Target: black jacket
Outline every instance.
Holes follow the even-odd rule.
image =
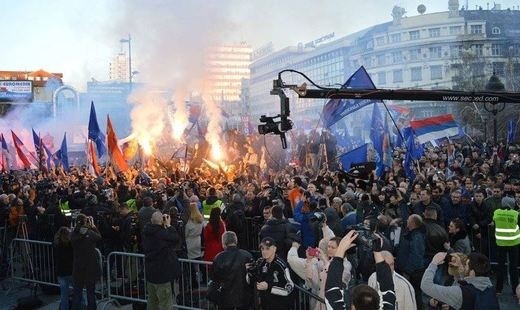
[[[480,206],[474,200],[470,206],[470,224],[472,231],[475,223],[479,226],[479,229],[474,232],[478,233],[480,232],[483,234],[487,235],[488,231],[488,225],[491,223],[493,214],[492,211],[484,201]]]
[[[281,257],[285,259],[287,258],[287,254],[292,244],[292,241],[289,236],[293,233],[291,225],[286,219],[279,219],[273,218],[269,219],[261,229],[259,233],[259,239],[261,240],[266,237],[272,237],[276,242],[277,250],[277,254]]]
[[[436,254],[439,252],[445,252],[444,243],[449,241],[449,236],[445,229],[441,226],[435,221],[430,219],[424,219],[425,239],[426,244],[425,249],[425,254],[428,261]]]
[[[71,276],[73,271],[73,249],[71,243],[67,244],[59,243],[61,244],[54,244],[53,251],[54,262],[55,274],[57,276]]]
[[[144,228],[143,235],[143,251],[145,255],[145,269],[147,281],[156,284],[161,284],[170,282],[179,277],[180,273],[180,265],[175,251],[176,247],[180,240],[180,237],[174,227],[165,228],[161,225],[148,223]]]
[[[91,284],[95,283],[99,276],[101,271],[99,267],[99,263],[96,248],[96,243],[102,238],[98,230],[77,225],[71,234],[71,241],[74,253],[73,266],[73,279],[74,285],[82,287],[86,284]]]
[[[212,279],[216,282],[222,284],[224,288],[223,298],[220,300],[219,307],[246,307],[250,304],[253,292],[252,287],[247,284],[246,279],[246,272],[245,264],[250,262],[252,259],[252,255],[247,251],[239,249],[236,247],[229,247],[216,256],[213,262],[213,274]]]

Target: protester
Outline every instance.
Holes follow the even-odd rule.
[[[69,302],[70,288],[72,285],[72,279],[74,255],[73,249],[71,241],[70,230],[68,227],[60,227],[54,238],[53,247],[54,270],[60,287],[60,305],[59,310],[69,310]]]
[[[246,264],[251,262],[252,256],[250,253],[237,247],[238,241],[236,234],[231,231],[226,231],[222,236],[222,244],[224,251],[219,253],[215,258],[213,264],[213,271],[212,280],[222,285],[223,291],[222,299],[217,303],[220,310],[245,310],[249,308],[252,298],[252,288],[246,283]]]
[[[180,236],[171,224],[171,217],[167,214],[163,214],[159,211],[155,211],[152,215],[150,222],[144,227],[143,236],[143,250],[145,257],[145,268],[147,284],[147,291],[148,295],[147,302],[147,309],[152,310],[170,310],[173,306],[173,295],[171,283],[180,275],[180,264],[177,258],[175,249],[180,240]]]
[[[203,232],[204,244],[205,248],[203,258],[206,261],[213,261],[213,260],[217,254],[223,251],[222,243],[221,240],[222,234],[226,231],[226,227],[220,216],[222,211],[218,208],[213,208],[210,212],[209,220],[208,224],[204,227]]]
[[[76,225],[70,236],[71,242],[73,249],[73,270],[72,277],[74,290],[72,308],[73,310],[80,309],[81,297],[84,288],[86,289],[87,299],[87,309],[90,310],[96,309],[95,284],[101,272],[99,265],[96,249],[96,243],[102,238],[98,230],[94,224],[93,218],[80,213],[76,220]]]
[[[254,285],[260,296],[260,304],[263,309],[278,310],[283,310],[288,309],[291,301],[290,295],[294,287],[287,264],[276,254],[276,243],[274,239],[267,237],[260,241],[260,249],[263,258],[258,267],[249,265],[247,277],[249,283]]]
[[[456,309],[475,309],[475,302],[479,295],[479,308],[484,309],[499,309],[495,291],[489,277],[491,269],[488,258],[483,255],[478,253],[470,253],[465,270],[466,277],[459,285],[445,286],[434,284],[433,279],[436,271],[439,265],[444,263],[447,255],[447,252],[439,252],[433,258],[425,272],[421,282],[421,290],[426,294]]]

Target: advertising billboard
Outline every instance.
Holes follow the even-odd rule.
[[[33,102],[33,86],[32,81],[26,80],[0,80],[0,102]]]

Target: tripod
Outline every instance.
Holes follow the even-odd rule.
[[[31,248],[28,242],[29,240],[28,236],[27,219],[27,215],[20,215],[18,223],[16,230],[15,237],[11,242],[11,271],[13,276],[15,272],[15,268],[21,268],[22,272],[20,276],[26,279],[35,281],[36,279],[35,271],[33,261]],[[33,285],[34,292],[34,296],[36,296],[37,285],[35,282]],[[21,259],[17,260],[18,256]]]

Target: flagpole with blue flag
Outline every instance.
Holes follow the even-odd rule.
[[[64,133],[64,135],[60,149],[60,157],[61,163],[65,171],[68,171],[69,169],[68,151],[66,137],[66,133]]]
[[[353,164],[361,163],[366,162],[367,158],[368,148],[368,144],[365,144],[361,146],[343,154],[339,156],[339,160],[341,164],[344,171],[348,172],[352,165]]]
[[[515,117],[511,117],[508,124],[508,128],[507,143],[509,144],[513,144],[515,140],[516,132],[516,127],[517,123],[514,118]]]
[[[90,115],[89,119],[88,132],[88,138],[93,141],[96,145],[97,153],[98,153],[98,157],[102,157],[106,151],[105,140],[105,136],[101,130],[98,123],[97,118],[94,102],[92,100],[91,104]]]
[[[382,177],[384,170],[384,153],[383,146],[384,140],[385,128],[381,114],[381,113],[376,101],[373,106],[371,129],[370,136],[374,149],[376,153],[376,177]]]

